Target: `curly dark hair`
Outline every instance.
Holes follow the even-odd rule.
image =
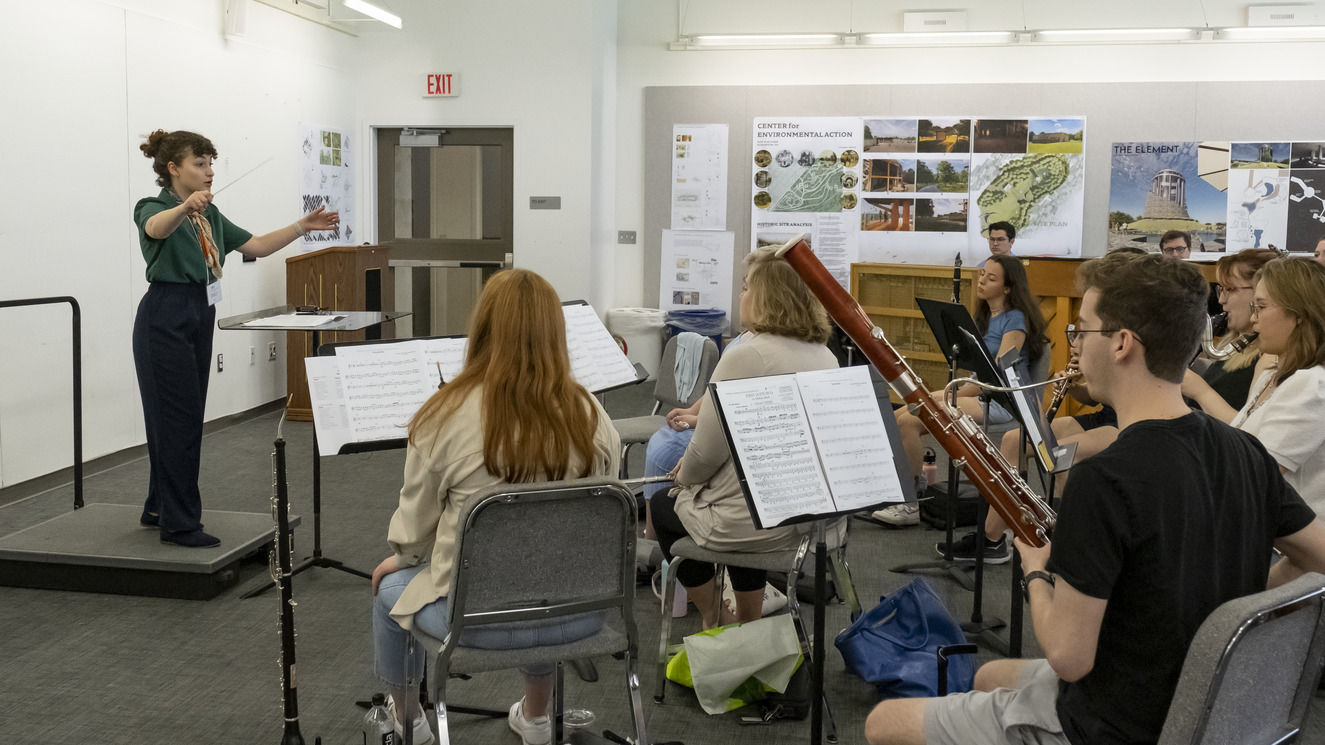
[[[217,151],[209,139],[199,134],[189,131],[181,130],[170,132],[158,129],[150,134],[140,148],[144,156],[153,160],[153,169],[158,177],[156,181],[159,186],[166,187],[170,185],[169,163],[173,162],[177,163],[190,155],[217,157]]]

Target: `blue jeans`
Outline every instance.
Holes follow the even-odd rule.
[[[693,429],[679,431],[673,430],[670,426],[665,425],[652,435],[646,447],[644,477],[664,476],[672,470],[682,457],[693,435]],[[670,489],[672,485],[658,484],[645,484],[643,494],[646,499],[650,499],[659,491]]]
[[[389,614],[411,579],[428,566],[420,565],[389,574],[382,581],[373,603],[373,634],[375,654],[375,671],[378,678],[390,688],[401,689],[421,681],[425,655],[421,646],[415,645],[414,654],[410,656],[409,635]],[[603,621],[601,613],[594,612],[548,621],[515,622],[474,628],[465,632],[462,646],[484,649],[517,649],[565,644],[593,635],[602,628]],[[449,614],[447,598],[443,597],[423,607],[413,617],[413,624],[428,635],[442,640],[447,636]],[[555,668],[554,664],[544,663],[519,668],[528,676],[543,676],[551,674]]]

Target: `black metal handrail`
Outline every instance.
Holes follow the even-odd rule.
[[[74,508],[78,509],[84,507],[83,494],[82,408],[81,326],[81,309],[75,298],[68,296],[51,297],[11,300],[0,300],[0,308],[42,305],[47,304],[68,303],[72,310],[72,359],[74,478]]]

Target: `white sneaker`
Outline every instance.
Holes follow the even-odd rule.
[[[902,527],[918,525],[920,521],[919,516],[919,504],[915,502],[903,502],[870,513],[872,518],[891,526]]]
[[[426,716],[421,711],[419,716],[413,722],[413,745],[430,745],[434,742],[435,738]],[[404,742],[404,731],[402,721],[397,717],[393,697],[387,696],[387,707],[394,725],[395,733],[398,737],[400,743]]]
[[[521,737],[523,745],[546,745],[550,743],[552,734],[550,718],[546,715],[529,720],[525,718],[522,710],[523,698],[511,706],[508,716],[508,725],[511,730]]]

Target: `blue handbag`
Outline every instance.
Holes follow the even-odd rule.
[[[882,597],[880,603],[835,637],[835,645],[842,655],[847,670],[876,685],[881,698],[932,697],[939,695],[937,651],[939,647],[966,643],[965,635],[926,579],[918,576],[908,585],[891,595]],[[959,692],[971,690],[975,666],[969,655],[953,657],[948,666],[948,692]]]

